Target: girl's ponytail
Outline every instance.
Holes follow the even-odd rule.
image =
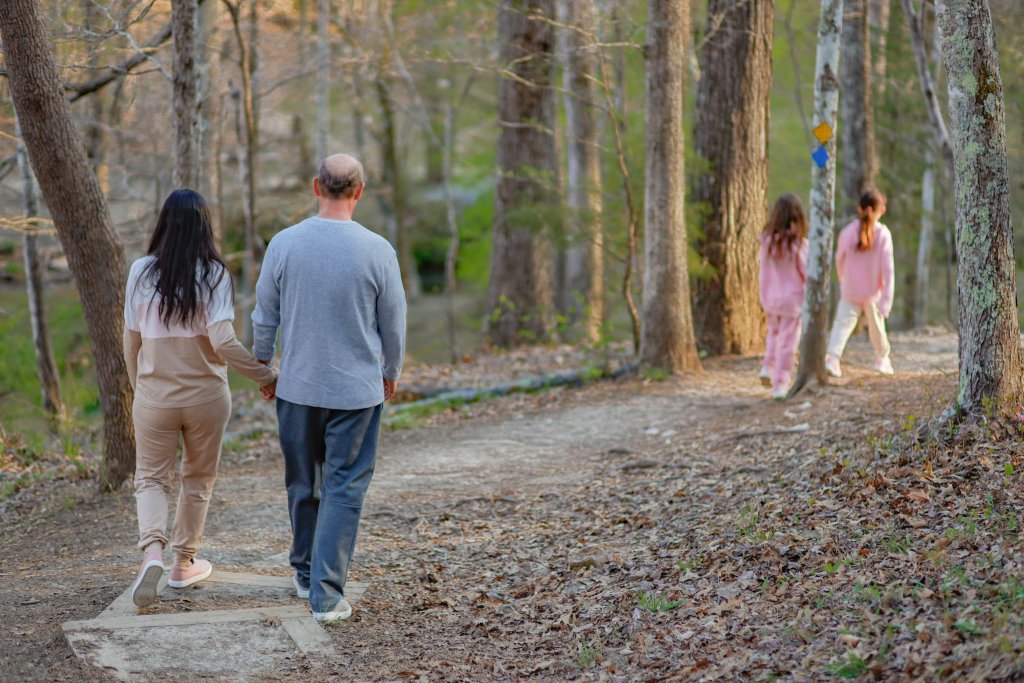
[[[860,198],[857,206],[857,210],[860,226],[858,240],[856,247],[857,251],[868,251],[873,247],[874,223],[881,208],[886,202],[885,196],[879,191],[873,188],[865,191]]]

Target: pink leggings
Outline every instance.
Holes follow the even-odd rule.
[[[801,320],[799,316],[791,317],[772,314],[767,314],[768,332],[766,342],[766,351],[763,363],[763,367],[769,370],[773,389],[784,389],[789,385],[797,347],[801,336]]]

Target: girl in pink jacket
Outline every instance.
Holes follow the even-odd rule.
[[[841,377],[840,360],[848,340],[856,328],[861,314],[865,315],[870,339],[876,355],[875,370],[883,375],[892,375],[894,371],[890,358],[890,345],[886,335],[885,322],[891,311],[894,294],[894,263],[891,231],[879,221],[886,211],[886,197],[880,192],[871,188],[861,196],[857,208],[859,219],[847,225],[839,235],[835,259],[841,294],[825,361],[826,372],[835,377]]]
[[[776,201],[769,220],[760,237],[760,301],[766,315],[768,329],[765,355],[760,374],[762,383],[772,386],[772,397],[778,400],[784,399],[788,391],[795,353],[801,334],[801,309],[805,291],[808,248],[806,214],[799,199],[794,194],[787,194]]]

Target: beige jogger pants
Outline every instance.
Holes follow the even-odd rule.
[[[850,337],[856,329],[861,311],[864,312],[870,340],[876,355],[876,360],[882,360],[890,355],[891,347],[887,337],[884,318],[880,314],[876,303],[858,304],[849,302],[840,296],[828,348],[828,354],[838,359],[842,357],[846,345]]]
[[[195,556],[201,545],[208,507],[217,473],[222,439],[231,410],[231,397],[226,387],[221,397],[201,405],[177,408],[157,408],[136,399],[132,406],[137,448],[135,483],[140,540],[139,547],[143,549],[155,540],[168,547],[167,525],[171,472],[176,460],[179,441],[184,444],[181,472],[181,486],[169,544],[175,555],[174,560],[187,562]]]

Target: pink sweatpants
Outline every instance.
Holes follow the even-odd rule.
[[[769,370],[773,389],[782,389],[787,388],[790,382],[796,351],[801,335],[801,321],[799,316],[791,317],[772,314],[766,314],[768,329],[766,344],[766,351],[763,363],[763,367]]]

